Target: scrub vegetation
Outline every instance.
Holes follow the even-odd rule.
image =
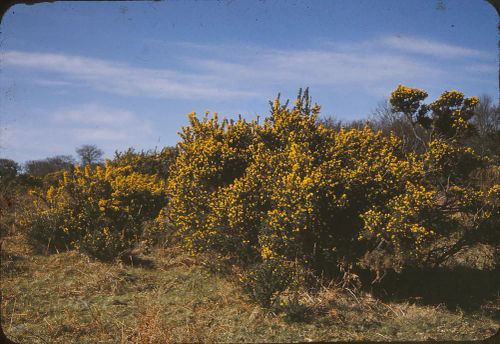
[[[497,331],[499,318],[500,204],[500,109],[485,98],[469,97],[454,89],[429,102],[426,91],[400,85],[366,122],[343,123],[320,117],[320,106],[312,102],[307,89],[300,92],[292,105],[277,98],[270,103],[270,116],[250,121],[220,119],[217,114],[189,115],[189,125],[181,129],[179,145],[156,151],[135,152],[132,148],[102,163],[100,149],[88,144],[97,155],[90,160],[78,150],[84,164],[79,165],[66,155],[28,163],[24,171],[13,161],[1,159],[2,273],[2,327],[13,340],[38,342],[160,343],[174,341],[271,341],[477,339],[489,337]]]

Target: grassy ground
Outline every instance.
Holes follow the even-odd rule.
[[[2,326],[10,339],[24,343],[135,343],[192,342],[278,342],[340,340],[466,340],[486,338],[495,333],[499,324],[481,308],[473,312],[451,311],[442,305],[420,305],[407,302],[383,302],[367,294],[356,294],[334,288],[324,288],[315,295],[301,294],[306,309],[302,321],[291,321],[282,314],[276,315],[251,303],[243,293],[232,274],[215,273],[208,257],[191,258],[174,249],[154,251],[143,264],[101,263],[76,252],[68,252],[46,256],[34,254],[24,242],[23,236],[6,237],[2,252]],[[485,307],[498,309],[498,300],[492,300]]]

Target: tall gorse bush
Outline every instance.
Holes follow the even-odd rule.
[[[187,248],[191,251],[210,248],[225,253],[240,252],[242,257],[246,254],[251,254],[250,242],[254,242],[252,231],[247,229],[252,223],[240,223],[241,216],[235,216],[241,209],[241,202],[252,201],[247,196],[239,195],[239,190],[234,188],[241,181],[252,158],[251,151],[257,137],[255,132],[256,124],[247,122],[241,118],[236,121],[219,120],[216,113],[210,120],[207,115],[200,121],[194,113],[189,116],[190,126],[183,128],[182,139],[178,146],[179,154],[173,168],[168,187],[170,199],[167,213],[182,237]]]
[[[422,147],[414,151],[403,149],[401,140],[393,135],[385,136],[368,128],[339,130],[326,127],[318,119],[320,106],[311,104],[307,91],[300,94],[291,108],[278,99],[271,103],[271,114],[263,122],[229,121],[206,116],[200,121],[194,114],[190,114],[190,125],[182,130],[179,155],[174,165],[168,187],[170,199],[168,213],[173,224],[177,226],[186,246],[193,251],[211,249],[248,261],[257,260],[296,261],[318,272],[336,272],[338,268],[348,266],[375,252],[381,253],[397,269],[409,264],[438,263],[445,255],[457,250],[455,246],[466,233],[492,233],[498,217],[498,203],[494,201],[498,183],[482,190],[468,178],[475,171],[491,164],[457,141],[461,134],[471,130],[468,124],[470,110],[477,104],[475,98],[465,98],[455,91],[444,95],[429,106],[421,103],[426,96],[426,92],[402,86],[396,90],[391,99],[393,106],[411,116],[413,125],[419,125],[429,132],[426,140],[421,138]]]

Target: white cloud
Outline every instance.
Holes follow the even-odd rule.
[[[368,83],[385,83],[390,80],[412,79],[416,81],[423,78],[436,80],[444,75],[450,67],[457,65],[457,60],[452,63],[434,62],[422,59],[421,55],[439,56],[444,59],[453,59],[460,57],[464,59],[491,58],[486,52],[422,38],[405,36],[384,36],[365,41],[353,42],[336,42],[326,41],[319,44],[317,49],[286,50],[255,48],[258,53],[251,55],[245,47],[235,47],[220,45],[216,47],[221,55],[234,56],[236,51],[244,51],[242,58],[224,59],[201,59],[193,60],[196,65],[200,65],[213,72],[222,73],[250,80],[254,79],[271,80],[275,82],[292,81],[304,81],[308,84],[331,85],[359,84],[364,86]],[[207,45],[185,44],[194,48],[206,51],[211,47]]]
[[[115,61],[61,54],[14,51],[7,51],[2,54],[2,65],[7,66],[14,66],[48,71],[57,73],[68,78],[83,82],[99,90],[124,95],[129,95],[147,96],[159,98],[208,98],[212,97],[231,98],[253,95],[251,92],[226,88],[213,82],[211,78],[164,69],[139,68]]]
[[[198,59],[191,60],[197,65],[202,67],[211,73],[230,76],[231,79],[246,83],[256,83],[262,85],[271,84],[282,85],[286,83],[292,83],[296,86],[308,85],[339,86],[374,86],[381,83],[389,85],[397,84],[403,80],[419,80],[423,78],[438,78],[443,74],[443,70],[430,64],[421,62],[413,58],[392,53],[374,52],[363,50],[346,52],[338,50],[303,50],[301,51],[271,51],[255,57],[254,60],[245,62],[233,61]]]
[[[390,36],[382,39],[382,42],[389,47],[397,49],[411,53],[434,56],[442,58],[457,58],[480,57],[489,57],[485,52],[475,49],[466,48],[441,42],[416,37],[406,36]]]
[[[452,64],[422,59],[422,54],[447,59],[454,59],[455,63],[461,63],[486,56],[485,52],[418,37],[402,36],[385,36],[358,42],[324,42],[316,45],[316,49],[276,49],[263,46],[226,44],[211,45],[185,42],[176,44],[187,72],[178,70],[143,68],[115,61],[62,54],[10,51],[3,53],[1,62],[5,65],[51,72],[65,80],[53,80],[54,84],[72,82],[89,86],[100,91],[123,95],[162,98],[223,100],[246,99],[258,96],[268,95],[270,90],[286,86],[294,88],[306,85],[315,86],[357,87],[378,96],[380,92],[385,92],[399,83],[404,82],[423,84],[437,83],[446,78]]]

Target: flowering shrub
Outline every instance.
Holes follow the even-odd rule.
[[[456,140],[472,127],[467,123],[477,98],[465,98],[458,91],[446,92],[429,106],[422,103],[427,96],[425,91],[400,86],[392,95],[391,102],[395,109],[408,115],[413,125],[429,130],[429,140],[422,140],[423,150],[409,151],[403,149],[401,140],[393,135],[385,136],[368,128],[346,130],[329,128],[318,121],[319,106],[311,104],[307,93],[300,94],[292,109],[276,100],[271,105],[271,115],[260,124],[256,122],[218,120],[217,115],[199,120],[194,114],[190,114],[190,125],[184,128],[177,158],[172,170],[168,188],[170,199],[168,213],[188,249],[192,251],[210,249],[232,254],[245,261],[297,261],[317,271],[336,271],[339,262],[355,262],[371,251],[382,250],[393,260],[393,266],[401,268],[406,264],[436,263],[475,236],[469,233],[494,232],[492,219],[498,219],[498,206],[490,196],[497,186],[485,191],[468,179],[473,172],[492,164]]]
[[[492,173],[487,183],[476,176],[499,169],[499,165],[489,158],[478,155],[474,150],[463,143],[463,138],[472,135],[475,129],[470,120],[478,103],[478,98],[474,97],[467,98],[460,92],[454,90],[445,92],[435,101],[427,105],[421,102],[428,96],[425,92],[400,85],[392,94],[390,101],[395,111],[403,112],[411,118],[418,118],[412,124],[415,130],[419,126],[428,130],[426,141],[422,140],[423,152],[416,157],[422,163],[420,183],[408,189],[405,199],[396,199],[383,211],[384,215],[365,217],[365,222],[377,226],[379,231],[385,230],[422,233],[426,230],[428,234],[427,240],[419,239],[416,251],[403,250],[410,253],[401,254],[407,259],[411,256],[419,263],[438,265],[456,253],[479,242],[485,242],[495,245],[499,245],[499,202],[492,197],[500,181],[499,174]],[[411,227],[393,227],[390,218],[398,217]],[[400,241],[395,247],[400,250],[402,245],[413,246],[413,241]],[[416,100],[409,96],[420,92],[420,97]]]
[[[78,248],[102,258],[111,258],[141,242],[149,243],[157,234],[175,229],[175,235],[191,253],[208,249],[248,264],[259,264],[263,270],[286,268],[292,262],[319,273],[345,272],[368,257],[384,257],[384,265],[397,270],[409,265],[440,264],[457,252],[480,241],[497,244],[499,240],[499,167],[492,159],[480,156],[463,143],[463,138],[475,132],[470,120],[478,98],[466,98],[458,91],[444,92],[435,102],[424,104],[427,92],[401,85],[391,94],[390,105],[408,119],[418,145],[409,150],[401,138],[376,132],[365,125],[350,129],[334,128],[318,120],[320,106],[311,103],[308,92],[300,93],[292,107],[277,100],[271,103],[271,114],[261,122],[255,121],[218,119],[217,114],[200,119],[193,113],[189,115],[189,125],[182,129],[180,142],[177,149],[137,153],[132,150],[118,154],[103,167],[76,167],[62,177],[53,176],[46,191],[34,195],[34,211],[26,212],[22,220],[28,227],[33,242],[59,249]],[[277,285],[260,292],[265,300],[278,289]],[[487,183],[481,176],[490,175]]]
[[[173,167],[168,187],[170,198],[168,213],[179,233],[183,237],[186,247],[191,251],[210,248],[225,252],[238,252],[242,254],[249,250],[248,244],[255,241],[248,229],[241,221],[246,219],[238,212],[244,209],[242,203],[249,202],[251,195],[245,195],[237,187],[252,157],[250,148],[255,140],[255,123],[248,123],[242,119],[232,122],[225,120],[219,122],[216,114],[209,120],[207,115],[200,121],[195,115],[190,114],[190,127],[185,127],[181,133],[182,141],[179,145],[179,154]]]
[[[165,181],[160,174],[140,173],[136,169],[142,165],[131,165],[132,161],[115,161],[114,163],[107,161],[105,167],[97,166],[93,169],[89,166],[82,168],[75,166],[73,173],[65,172],[63,177],[56,186],[50,186],[46,192],[34,192],[33,210],[24,213],[21,222],[29,229],[29,237],[34,244],[47,246],[59,250],[71,248],[79,249],[99,258],[110,259],[144,241],[144,222],[156,218],[167,202],[165,190]],[[136,159],[146,159],[140,156]],[[129,152],[129,159],[133,155]]]
[[[450,138],[459,136],[470,135],[473,127],[469,121],[472,117],[474,113],[474,109],[479,103],[479,99],[476,97],[465,98],[462,92],[454,90],[444,92],[440,97],[430,104],[424,104],[423,102],[428,95],[425,91],[419,89],[407,87],[403,85],[399,85],[391,95],[390,102],[394,110],[403,114],[414,125],[417,123],[426,129],[432,129],[437,133],[445,137]]]

